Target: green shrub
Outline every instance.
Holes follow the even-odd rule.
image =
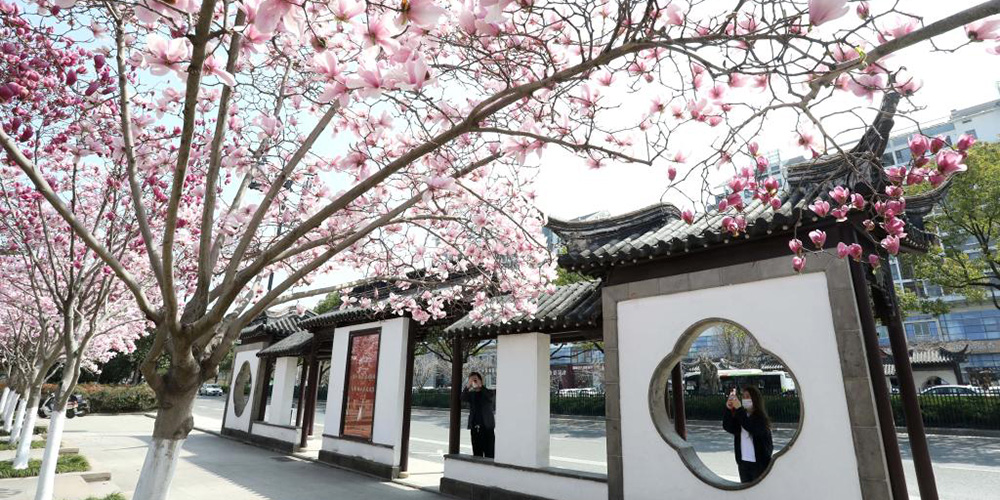
[[[155,394],[148,385],[128,386],[86,384],[78,386],[77,390],[85,395],[89,402],[91,413],[123,413],[148,411],[156,408],[156,401]]]
[[[126,497],[121,493],[113,493],[103,497],[95,497],[91,496],[84,500],[126,500]]]
[[[38,436],[47,434],[47,426],[36,426],[34,429],[34,434]],[[9,431],[0,430],[0,437],[6,437],[10,435]]]
[[[28,468],[21,470],[17,470],[13,469],[12,461],[4,461],[0,462],[0,479],[32,477],[38,475],[41,467],[41,460],[29,460]],[[89,471],[90,466],[86,458],[81,455],[73,454],[69,455],[60,455],[57,462],[56,469],[56,473],[82,472]]]
[[[996,429],[1000,428],[1000,397],[992,396],[951,396],[923,395],[918,397],[924,423],[926,427],[961,428]],[[894,395],[891,399],[894,417],[897,425],[901,426],[905,425],[905,416],[900,395]]]
[[[6,442],[2,442],[0,445],[0,451],[8,451],[16,449],[16,444]],[[31,444],[31,449],[41,449],[45,447],[45,440],[33,440]]]

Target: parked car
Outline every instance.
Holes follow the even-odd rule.
[[[940,385],[927,388],[921,391],[921,395],[969,396],[980,395],[982,394],[978,388],[970,385]]]
[[[70,396],[68,403],[67,401],[66,418],[74,418],[77,416],[83,416],[90,412],[89,401],[81,394],[77,393]],[[50,418],[55,404],[55,396],[51,395],[46,399],[45,403],[39,406],[38,412],[38,416],[42,418]]]
[[[206,396],[223,396],[224,393],[220,385],[216,384],[203,384],[199,389],[198,394]]]

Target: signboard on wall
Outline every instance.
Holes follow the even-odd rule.
[[[345,397],[343,410],[341,436],[352,437],[371,441],[372,435],[377,378],[380,337],[381,329],[352,332],[349,344]]]

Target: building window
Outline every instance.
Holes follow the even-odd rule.
[[[974,129],[970,130],[966,130],[965,134],[970,136],[973,138],[978,138]]]
[[[883,166],[890,166],[895,164],[894,158],[892,154],[893,153],[884,153],[881,160]]]
[[[902,164],[908,163],[911,159],[911,153],[909,149],[900,149],[895,152],[895,157],[898,163],[904,163]]]
[[[938,326],[936,322],[932,320],[925,320],[927,321],[910,322],[905,324],[908,339],[917,340],[930,340],[938,337]]]

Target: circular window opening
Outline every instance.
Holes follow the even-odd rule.
[[[237,417],[241,417],[246,408],[252,389],[252,378],[250,364],[248,361],[244,361],[239,371],[235,380],[233,394],[234,410]]]
[[[710,319],[695,324],[682,335],[674,349],[655,369],[649,389],[650,412],[655,426],[666,442],[676,450],[687,467],[701,480],[718,488],[734,490],[750,487],[764,478],[797,437],[803,416],[803,411],[799,394],[800,388],[791,372],[780,358],[763,348],[750,332],[736,323],[722,319]]]

